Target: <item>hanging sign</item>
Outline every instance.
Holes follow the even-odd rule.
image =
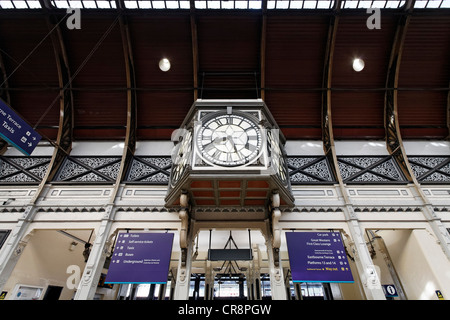
[[[172,233],[120,233],[116,242],[112,258],[106,278],[105,283],[166,283],[167,281],[174,234]]]
[[[19,116],[5,103],[0,99],[0,137],[2,138],[12,145],[24,154],[29,156],[33,151],[41,139],[41,136],[25,121]]]
[[[339,232],[287,232],[286,236],[292,279],[293,282],[337,282],[350,283],[354,282],[342,240]]]

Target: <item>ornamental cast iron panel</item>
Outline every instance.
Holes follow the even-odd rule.
[[[80,182],[84,183],[91,182],[101,182],[106,183],[115,182],[120,169],[121,161],[121,157],[115,156],[67,156],[64,161],[54,181],[59,182]]]
[[[40,183],[44,177],[51,161],[51,157],[17,156],[19,157],[0,156],[0,184],[22,183],[27,184]]]
[[[450,156],[408,156],[408,160],[413,172],[417,179],[419,183],[428,184],[446,184],[450,183]]]
[[[328,161],[325,156],[288,156],[286,159],[291,183],[292,185],[307,184],[331,184],[336,183],[336,179],[333,174]]]
[[[383,184],[396,183],[408,183],[407,179],[406,179],[392,156],[339,156],[337,157],[339,169],[344,183],[350,183],[373,184],[379,183]]]
[[[133,183],[137,182],[141,183],[154,184],[164,185],[168,184],[171,170],[172,162],[170,156],[134,156],[126,177],[125,182],[129,183]]]

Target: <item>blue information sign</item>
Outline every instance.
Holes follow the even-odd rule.
[[[342,240],[339,232],[288,232],[286,235],[289,258],[292,277],[292,282],[337,282],[350,283],[354,282]]]
[[[115,246],[114,251],[106,278],[105,283],[166,283],[167,281],[174,234],[172,233],[119,233]]]
[[[20,151],[26,155],[30,155],[33,151],[41,139],[41,136],[25,121],[19,116],[5,103],[0,99],[0,136],[9,143],[15,147]]]
[[[398,294],[395,285],[391,284],[387,285],[382,285],[382,287],[384,291],[386,297],[398,297]]]

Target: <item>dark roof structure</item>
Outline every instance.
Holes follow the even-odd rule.
[[[195,99],[264,99],[287,139],[321,139],[324,103],[331,103],[334,139],[385,139],[386,94],[394,93],[402,139],[445,139],[449,135],[450,11],[448,1],[146,1],[62,1],[0,0],[0,97],[19,113],[47,139],[56,140],[60,123],[60,100],[64,101],[72,114],[73,140],[100,139],[123,139],[126,133],[127,113],[132,107],[136,116],[136,136],[138,140],[169,139],[173,130],[178,128]],[[74,13],[65,9],[74,3],[85,8],[80,10],[80,29],[70,29],[68,23]],[[352,63],[355,56],[365,60],[365,67],[360,73],[353,70]],[[171,69],[165,73],[158,68],[158,63],[164,56],[171,61]],[[367,2],[382,7],[378,13],[366,8]],[[371,28],[374,21],[379,23],[379,28]],[[307,3],[315,3],[315,8],[306,7]],[[223,9],[231,3],[234,9]],[[235,8],[246,4],[246,9]]]

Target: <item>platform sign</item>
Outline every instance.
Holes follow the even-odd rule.
[[[0,98],[0,137],[2,138],[26,155],[30,155],[33,151],[41,139],[41,136],[25,121],[19,116],[4,102]]]
[[[174,234],[172,233],[120,233],[117,239],[106,278],[105,283],[166,283],[167,281]]]
[[[325,282],[329,283],[333,282],[346,283],[350,283],[354,282],[342,240],[339,232],[287,232],[286,237],[292,278],[293,282]]]

